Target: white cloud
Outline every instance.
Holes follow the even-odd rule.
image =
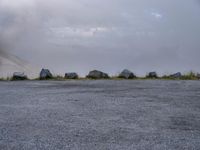
[[[85,28],[81,28],[65,27],[53,27],[55,28],[50,28],[50,32],[56,35],[56,37],[64,38],[67,37],[92,37],[96,35],[94,34],[105,32],[107,32],[109,29],[105,27],[99,27]]]
[[[151,15],[156,18],[159,19],[163,18],[163,15],[157,12],[152,12]]]
[[[29,6],[33,6],[35,2],[34,0],[1,0],[0,3],[1,6],[5,7],[14,8],[25,7]]]

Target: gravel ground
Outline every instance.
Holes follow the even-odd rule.
[[[0,82],[0,150],[135,150],[200,150],[200,81],[172,81],[150,80],[78,80],[76,81],[33,81],[11,82]]]

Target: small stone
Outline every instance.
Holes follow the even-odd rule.
[[[108,74],[97,70],[93,70],[92,72],[91,70],[87,76],[87,78],[98,79],[108,79],[109,77],[109,75]]]
[[[130,79],[132,79],[136,77],[133,72],[130,71],[126,69],[124,70],[120,73],[119,78]]]
[[[28,75],[26,75],[22,72],[17,72],[13,73],[12,81],[13,80],[27,80],[28,79],[27,76]]]
[[[197,77],[199,80],[200,78],[200,74],[198,72]]]
[[[158,78],[158,77],[156,72],[151,72],[146,76],[149,78]]]
[[[42,69],[40,73],[40,79],[42,80],[49,79],[53,78],[53,75],[51,73],[48,69]]]
[[[78,79],[78,74],[76,73],[65,73],[65,78],[68,79]]]
[[[182,76],[183,75],[179,72],[176,73],[171,75],[170,76],[170,77],[175,78],[181,78]]]

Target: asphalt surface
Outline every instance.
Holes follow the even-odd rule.
[[[176,81],[144,80],[128,81],[122,80],[101,80],[97,81],[89,80],[83,81],[33,81],[11,82],[0,82],[0,150],[200,150],[200,81]]]

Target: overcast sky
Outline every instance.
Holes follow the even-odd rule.
[[[0,53],[2,56],[2,51],[13,54],[30,63],[39,67],[46,67],[57,73],[62,73],[70,71],[75,71],[84,76],[89,70],[98,69],[113,74],[115,74],[126,68],[131,70],[137,74],[145,74],[150,71],[156,71],[160,73],[168,73],[180,71],[184,72],[192,70],[200,72],[200,2],[197,0],[0,0]]]

